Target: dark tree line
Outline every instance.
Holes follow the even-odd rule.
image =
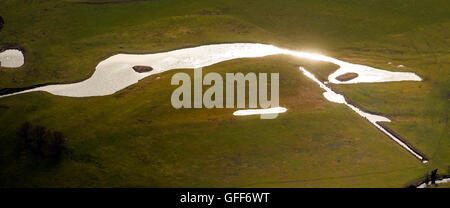
[[[34,126],[28,122],[24,122],[21,126],[19,130],[18,135],[20,139],[21,149],[23,151],[28,151],[43,158],[50,159],[60,159],[63,154],[67,152],[67,149],[65,145],[66,140],[64,136],[61,132],[49,130],[42,126],[38,125]]]
[[[3,18],[2,17],[1,15],[0,18],[0,31],[5,23]]]

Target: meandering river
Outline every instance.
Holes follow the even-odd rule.
[[[43,86],[1,96],[0,98],[35,91],[45,91],[55,95],[63,96],[78,97],[100,96],[109,95],[136,83],[142,78],[174,69],[197,68],[204,67],[221,62],[239,58],[263,57],[270,55],[284,54],[306,59],[330,62],[339,66],[338,70],[328,76],[328,82],[336,84],[346,84],[380,82],[401,81],[421,81],[420,77],[410,72],[394,72],[375,68],[363,65],[349,63],[333,58],[318,54],[294,51],[280,48],[272,45],[252,43],[233,43],[229,44],[217,44],[181,49],[167,52],[143,55],[131,54],[119,54],[112,56],[98,64],[94,73],[90,78],[81,82],[70,84],[59,84]],[[368,113],[347,102],[344,96],[335,92],[304,68],[298,68],[308,77],[325,90],[323,94],[325,98],[332,102],[344,104],[365,119],[414,156],[423,162],[428,162],[423,156],[384,127],[378,122],[391,122],[388,118]],[[20,66],[24,63],[17,51],[5,51],[0,56],[0,60],[3,66],[9,67]],[[270,109],[253,109],[236,111],[234,115],[246,115],[280,113],[286,112],[286,108],[277,107]],[[335,78],[346,73],[358,73],[357,77],[347,81],[340,81]],[[133,70],[133,66],[150,66],[154,70],[147,72],[139,73]]]
[[[367,82],[408,81],[419,81],[422,79],[415,74],[410,72],[393,72],[374,68],[362,65],[349,63],[329,57],[317,54],[293,51],[276,47],[272,45],[249,43],[234,43],[230,44],[216,44],[176,50],[167,52],[143,55],[129,54],[118,54],[110,57],[98,64],[94,73],[90,78],[81,82],[70,84],[59,84],[44,86],[15,93],[1,96],[2,97],[35,91],[45,91],[55,95],[75,97],[103,96],[112,94],[131,85],[148,76],[175,69],[204,67],[225,61],[240,58],[245,58],[260,57],[279,54],[285,54],[307,59],[325,61],[339,65],[339,69],[328,77],[330,83],[343,84],[347,84]],[[354,79],[344,82],[334,79],[338,76],[348,72],[358,73],[359,76]],[[133,70],[132,67],[138,65],[150,66],[154,69],[151,72],[139,73]]]

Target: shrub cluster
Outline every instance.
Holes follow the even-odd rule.
[[[24,122],[21,126],[19,130],[18,135],[20,138],[23,149],[31,152],[44,158],[53,159],[58,159],[68,150],[65,146],[65,142],[66,140],[64,136],[61,132],[53,131],[49,130],[42,126],[36,125],[35,127],[28,122]]]
[[[0,17],[0,30],[1,30],[4,24],[5,23],[3,18],[2,17],[1,15]]]

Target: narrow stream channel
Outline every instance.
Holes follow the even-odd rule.
[[[355,112],[362,117],[366,119],[373,125],[406,150],[424,163],[426,163],[429,161],[423,156],[417,152],[411,147],[399,138],[392,134],[386,129],[382,126],[376,122],[391,122],[388,118],[381,116],[368,113],[365,112],[353,105],[348,103],[343,95],[334,92],[331,88],[327,87],[324,83],[320,82],[314,75],[302,67],[298,68],[309,78],[318,84],[322,88],[326,90],[323,94],[325,98],[332,102],[344,104]]]

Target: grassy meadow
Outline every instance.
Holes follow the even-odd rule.
[[[450,13],[450,5],[445,1],[388,1],[382,0],[358,1],[286,0],[282,1],[190,0],[109,1],[103,0],[1,0],[0,14],[6,21],[0,33],[0,46],[13,43],[25,48],[26,65],[17,69],[0,68],[0,88],[22,87],[49,82],[74,82],[87,79],[101,60],[118,53],[153,53],[194,46],[217,43],[252,42],[271,44],[294,50],[316,52],[347,61],[394,71],[411,71],[423,78],[423,82],[406,82],[340,85],[331,86],[346,95],[354,103],[366,110],[382,114],[391,119],[386,125],[423,153],[431,162],[423,164],[344,105],[328,102],[322,95],[322,90],[298,70],[298,66],[303,66],[323,80],[338,67],[332,64],[316,62],[284,56],[275,56],[227,61],[204,68],[203,73],[212,72],[280,72],[280,106],[288,108],[287,112],[272,120],[260,120],[259,116],[235,117],[231,114],[237,109],[174,109],[170,103],[170,95],[176,87],[170,85],[171,75],[183,71],[193,76],[193,71],[188,69],[175,70],[145,78],[138,83],[109,96],[81,98],[61,97],[42,92],[29,93],[0,99],[0,187],[403,187],[433,169],[438,168],[440,173],[449,173],[450,157],[450,140],[448,126],[450,87]],[[70,153],[57,164],[36,157],[17,153],[17,130],[25,120],[64,133]]]

